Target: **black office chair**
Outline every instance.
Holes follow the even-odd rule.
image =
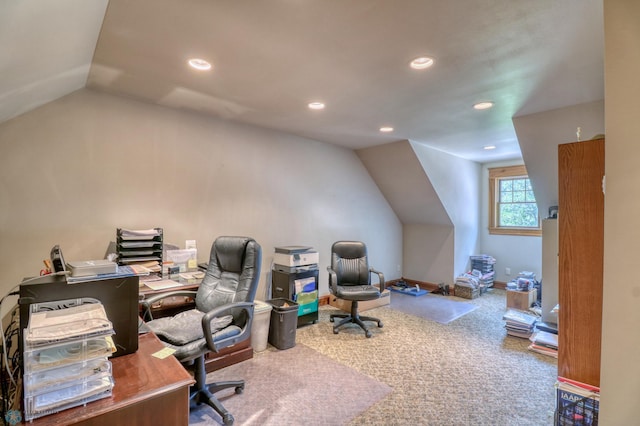
[[[190,398],[198,404],[205,403],[212,407],[222,418],[225,425],[233,425],[234,418],[223,406],[213,393],[235,386],[235,392],[239,394],[244,390],[244,380],[206,383],[205,355],[210,352],[216,352],[245,340],[249,338],[253,316],[254,300],[259,280],[261,264],[261,247],[255,240],[245,237],[219,237],[214,241],[210,254],[210,259],[205,276],[197,291],[180,291],[170,292],[146,299],[142,304],[148,311],[151,305],[166,297],[181,296],[194,297],[197,308],[179,313],[173,317],[161,318],[149,321],[147,325],[163,342],[166,346],[175,350],[174,356],[184,365],[192,369],[196,383],[191,387]]]
[[[358,312],[358,302],[378,299],[385,288],[385,282],[383,273],[368,267],[367,249],[364,243],[356,241],[339,241],[332,244],[331,266],[327,268],[329,275],[329,289],[335,297],[351,302],[351,314],[330,314],[330,321],[334,322],[334,318],[344,318],[333,327],[334,334],[338,334],[338,328],[347,323],[356,323],[364,330],[367,338],[371,338],[372,334],[363,321],[370,321],[377,322],[378,327],[383,327],[381,320],[372,317],[360,316]],[[371,277],[373,273],[378,274],[379,288],[371,284]]]

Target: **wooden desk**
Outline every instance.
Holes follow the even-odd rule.
[[[86,425],[109,426],[118,425],[147,426],[170,425],[188,425],[189,415],[189,386],[195,382],[192,377],[172,355],[162,360],[151,355],[165,347],[154,334],[150,333],[139,336],[139,348],[137,352],[112,359],[113,374],[115,385],[111,397],[98,400],[83,406],[73,408],[54,414],[36,419],[26,424],[35,426],[48,425]]]

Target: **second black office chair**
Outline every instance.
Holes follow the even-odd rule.
[[[190,398],[198,404],[205,403],[212,407],[222,418],[225,425],[233,424],[234,418],[213,394],[223,389],[234,388],[236,393],[241,393],[244,388],[244,381],[240,380],[206,384],[205,355],[210,352],[215,352],[248,339],[250,335],[255,296],[259,280],[261,261],[261,247],[255,240],[245,237],[218,237],[211,248],[209,265],[204,278],[197,292],[171,292],[147,299],[142,304],[148,308],[162,298],[178,296],[186,296],[195,298],[196,309],[183,312],[169,318],[160,318],[147,323],[150,330],[157,334],[166,346],[175,350],[174,356],[186,367],[193,369],[195,382],[190,391]]]
[[[370,338],[372,334],[363,321],[371,321],[376,322],[378,327],[383,327],[382,321],[374,317],[360,316],[358,310],[358,302],[378,299],[385,288],[384,276],[382,272],[369,268],[366,245],[362,242],[356,241],[339,241],[332,244],[331,255],[331,266],[327,268],[329,275],[329,289],[334,296],[344,300],[351,301],[351,314],[330,314],[330,321],[334,322],[336,317],[343,319],[333,327],[334,334],[338,334],[338,330],[343,324],[354,323],[360,326],[365,332],[366,337]],[[370,276],[374,273],[378,275],[379,287],[372,285]]]

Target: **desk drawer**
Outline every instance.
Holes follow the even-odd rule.
[[[153,318],[158,318],[172,316],[182,311],[195,308],[195,302],[192,297],[180,296],[172,296],[161,300],[151,306],[150,311]],[[141,311],[140,313],[143,318],[147,318],[141,306]]]

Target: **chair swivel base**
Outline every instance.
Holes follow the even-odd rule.
[[[377,318],[365,316],[360,316],[357,309],[358,307],[358,301],[352,301],[350,314],[330,314],[330,322],[334,322],[336,318],[342,318],[342,320],[337,324],[333,326],[333,333],[338,334],[340,327],[345,324],[350,323],[354,323],[361,327],[365,332],[365,336],[368,338],[372,337],[372,334],[364,322],[365,321],[369,321],[376,322],[378,327],[381,328],[384,326],[381,320]]]
[[[235,388],[235,394],[241,394],[244,390],[245,384],[244,380],[228,381],[224,381],[206,384],[206,371],[204,367],[204,357],[196,360],[195,376],[196,382],[190,389],[190,400],[194,401],[197,405],[206,404],[220,415],[225,426],[231,426],[234,422],[234,417],[225,408],[219,400],[215,397],[214,393],[229,388]]]

